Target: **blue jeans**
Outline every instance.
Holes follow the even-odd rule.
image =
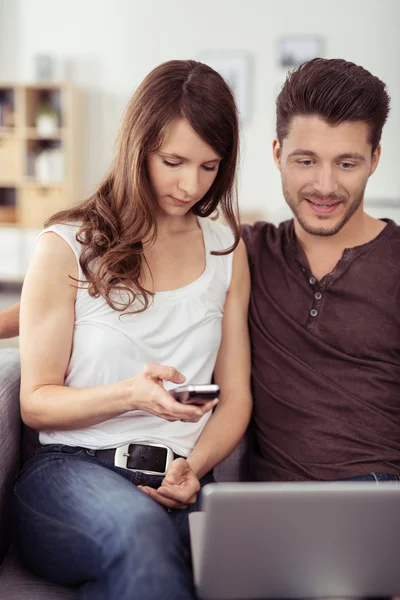
[[[188,509],[169,511],[138,490],[136,485],[140,484],[158,487],[163,477],[136,473],[114,466],[111,462],[101,461],[83,449],[57,445],[43,447],[26,463],[16,481],[13,500],[13,511],[15,542],[25,565],[41,577],[68,586],[78,586],[76,598],[88,600],[153,600],[169,598],[176,600],[186,600],[195,598],[190,562],[188,512],[199,509],[195,504]],[[214,480],[210,473],[201,480],[202,486]]]
[[[341,482],[352,481],[374,481],[378,484],[382,482],[389,482],[391,481],[400,482],[400,474],[395,474],[376,472],[372,472],[366,475],[359,476],[338,480],[336,480]]]

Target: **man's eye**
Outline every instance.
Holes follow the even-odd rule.
[[[311,166],[313,163],[314,162],[310,159],[303,159],[305,160],[301,160],[298,162],[302,165],[308,167],[306,166]]]
[[[172,163],[164,159],[163,158],[163,163],[168,166],[174,168],[172,167],[176,167],[180,165],[182,163]]]
[[[341,166],[346,170],[348,170],[354,167],[355,165],[353,163],[343,162],[342,161]]]

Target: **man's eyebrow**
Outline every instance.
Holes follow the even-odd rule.
[[[343,160],[350,159],[357,160],[365,162],[367,157],[359,153],[354,153],[348,152],[350,153],[343,153],[334,158],[337,160]],[[303,149],[297,149],[290,153],[288,157],[303,156],[315,157],[318,155],[314,152],[309,150]]]
[[[160,155],[161,154],[168,157],[177,159],[181,161],[186,162],[188,161],[188,159],[179,155],[175,153],[172,153],[160,151]],[[216,157],[205,161],[203,162],[206,163],[219,162],[220,160],[221,159]]]
[[[304,149],[297,149],[295,150],[289,154],[289,157],[298,156],[306,156],[315,157],[316,155],[317,154],[312,151]]]
[[[366,161],[366,157],[364,155],[357,153],[343,153],[337,157],[338,160],[353,159],[355,160]]]

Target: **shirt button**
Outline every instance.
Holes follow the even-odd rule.
[[[322,298],[322,294],[320,292],[316,292],[318,293],[315,293],[315,298],[316,300],[320,300]]]
[[[313,285],[316,283],[316,279],[315,277],[311,277],[309,280],[309,282],[312,286]]]
[[[315,309],[312,309],[310,312],[310,313],[312,317],[316,317],[318,313],[319,312]]]

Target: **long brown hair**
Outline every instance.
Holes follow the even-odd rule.
[[[284,138],[288,135],[291,119],[297,115],[303,116],[312,115],[319,116],[332,126],[348,121],[362,121],[368,124],[369,130],[369,141],[374,152],[380,141],[383,127],[389,114],[390,99],[386,90],[386,85],[378,78],[362,67],[342,59],[328,59],[316,58],[305,63],[289,74],[277,99],[277,136],[281,145]]]
[[[88,293],[94,297],[103,296],[112,308],[124,312],[139,297],[143,307],[133,312],[141,312],[149,307],[151,293],[140,285],[140,279],[144,257],[143,240],[155,240],[157,233],[154,215],[155,201],[151,188],[146,161],[147,155],[161,146],[167,128],[176,119],[185,118],[200,137],[214,149],[222,158],[217,175],[209,191],[192,209],[194,214],[205,218],[212,215],[218,207],[234,235],[234,244],[227,249],[212,254],[227,254],[233,251],[240,239],[240,225],[237,201],[236,180],[239,140],[238,115],[232,92],[222,77],[207,65],[191,60],[173,60],[160,65],[147,75],[129,102],[121,125],[115,159],[109,172],[92,196],[80,205],[58,213],[50,218],[44,225],[69,222],[81,222],[76,239],[83,245],[80,264],[88,285]],[[111,293],[116,290],[127,292],[127,303],[115,302]]]

